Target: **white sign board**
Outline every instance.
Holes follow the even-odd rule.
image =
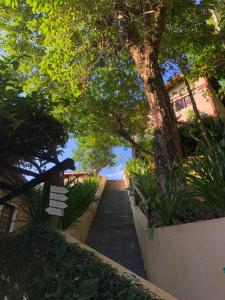
[[[69,192],[69,190],[64,187],[55,186],[51,185],[50,188],[50,192],[62,194],[65,194]]]
[[[51,207],[48,207],[48,208],[44,210],[50,215],[63,216],[64,211],[63,210],[63,209]]]
[[[52,193],[51,191],[50,195],[50,199],[55,200],[62,201],[66,201],[68,199],[67,196],[66,196],[63,194]]]
[[[63,209],[67,207],[67,203],[66,205],[65,203],[60,201],[50,200],[49,205],[51,207],[59,208]]]
[[[68,207],[67,206],[64,202],[68,199],[65,194],[69,192],[65,187],[54,186],[52,184],[50,187],[50,198],[49,207],[44,210],[50,215],[63,216],[64,212],[64,208]]]

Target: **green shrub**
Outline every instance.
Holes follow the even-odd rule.
[[[66,228],[79,218],[86,210],[92,202],[96,200],[95,198],[95,194],[100,183],[99,178],[95,177],[90,177],[81,182],[77,183],[69,189],[67,204],[69,206],[65,209],[63,218],[62,219],[62,228],[64,229]]]
[[[195,116],[194,116],[185,122],[179,122],[178,125],[181,140],[182,152],[184,157],[195,155],[198,147],[198,145],[202,138],[202,133],[199,126],[198,122]],[[219,120],[206,115],[205,115],[203,116],[202,117],[202,121],[207,129],[208,130],[212,132],[213,130],[215,139],[218,141],[222,138],[223,132],[223,127],[220,121]]]
[[[156,178],[147,162],[138,158],[133,158],[133,159],[127,162],[126,168],[126,172],[127,174],[131,179],[133,183],[140,191],[144,197],[145,198],[145,202],[140,198],[139,194],[135,192],[135,196],[136,202],[142,209],[145,213],[147,213],[149,208],[149,203],[152,199],[156,197],[157,188],[156,183]]]
[[[163,226],[168,226],[187,222],[193,220],[198,210],[199,202],[194,199],[193,192],[188,189],[185,183],[185,178],[186,174],[181,167],[174,166],[172,170],[171,175],[167,177],[165,185],[166,185],[165,192],[159,192],[158,189],[156,176],[146,162],[139,159],[133,159],[127,163],[126,172],[131,178],[135,186],[140,190],[144,197],[145,201],[138,196],[138,193],[135,193],[135,197],[139,200],[136,203],[148,217],[149,225],[152,228]]]
[[[200,147],[200,153],[204,155],[198,156],[192,159],[192,161],[188,164],[191,171],[188,178],[196,195],[200,197],[204,200],[204,204],[211,208],[220,216],[225,216],[225,149],[223,145],[216,140],[211,139],[211,147],[206,147],[203,143]]]
[[[174,166],[170,175],[166,178],[165,187],[165,193],[157,190],[156,178],[146,163],[138,159],[131,160],[127,165],[127,171],[133,182],[145,197],[145,201],[139,198],[136,204],[140,206],[148,218],[150,227],[153,228],[209,219],[225,216],[225,140],[218,142],[218,136],[215,132],[209,131],[210,139],[210,147],[200,141],[194,156],[183,166],[178,167]]]
[[[181,167],[174,166],[170,175],[167,177],[165,185],[165,192],[157,193],[156,197],[149,202],[150,210],[152,213],[149,220],[149,226],[152,228],[174,225],[192,221],[196,212],[198,209],[198,201],[193,198],[193,192],[188,189],[185,183],[185,173]]]
[[[52,229],[42,225],[30,227],[25,231],[13,237],[0,241],[0,259],[1,263],[0,274],[0,299],[17,300],[77,300],[148,300],[159,299],[141,286],[125,276],[118,275],[117,272],[108,265],[103,263],[95,256],[89,252],[80,248],[76,245],[67,243],[62,236]]]
[[[28,216],[30,216],[32,222],[42,224],[47,220],[48,216],[45,210],[46,207],[48,207],[48,197],[46,197],[46,191],[43,185],[40,185],[35,188],[28,193],[24,198],[25,204],[23,208],[22,208]]]

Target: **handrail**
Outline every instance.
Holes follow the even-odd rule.
[[[130,180],[133,187],[134,188],[141,199],[141,201],[138,205],[143,212],[143,213],[147,215],[145,216],[148,216],[149,212],[148,204],[147,203],[148,201],[137,186],[136,185],[131,177],[130,176]]]
[[[143,194],[142,193],[139,189],[135,184],[133,181],[133,180],[130,176],[130,180],[132,184],[132,185],[137,192],[143,202],[146,203],[147,201]]]

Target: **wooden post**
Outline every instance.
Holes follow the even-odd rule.
[[[63,171],[60,171],[53,173],[50,179],[50,185],[52,185],[64,187],[64,173]],[[49,215],[49,224],[55,228],[59,228],[60,224],[60,220],[59,216]],[[48,199],[50,199],[50,192],[49,190],[49,195]]]

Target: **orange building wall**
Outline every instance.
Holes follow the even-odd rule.
[[[204,78],[200,78],[192,84],[192,89],[198,110],[203,114],[207,114],[213,116],[215,116],[215,110],[213,102],[210,91],[208,87],[207,82]],[[183,81],[179,81],[181,82],[176,83],[176,85],[168,90],[169,95],[171,100],[174,105],[175,101],[183,97],[188,96],[188,94],[187,90]],[[175,110],[175,113],[179,121],[186,121],[188,117],[188,112],[192,109],[192,105],[189,106],[184,108],[178,111]]]

